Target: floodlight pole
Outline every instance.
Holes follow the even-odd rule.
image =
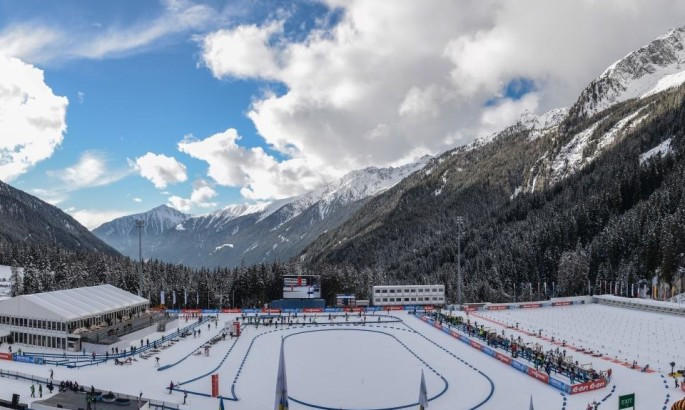
[[[462,298],[462,283],[461,260],[461,243],[462,231],[464,224],[464,218],[461,216],[457,216],[458,240],[457,270],[457,303],[460,307],[463,301]]]
[[[142,261],[143,263],[142,256],[142,230],[145,225],[145,220],[136,220],[136,227],[138,228],[139,238],[139,264],[138,268],[139,278],[139,283],[138,296],[143,297],[143,282]]]

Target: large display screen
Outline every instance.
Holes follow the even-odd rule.
[[[320,298],[321,296],[320,283],[319,276],[307,275],[303,275],[299,276],[284,276],[283,295],[283,299],[303,299]]]

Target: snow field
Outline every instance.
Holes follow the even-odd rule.
[[[221,331],[221,324],[235,319],[236,315],[220,314],[219,327],[203,325],[201,338],[186,337],[158,354],[162,366],[177,363],[165,370],[158,372],[154,357],[144,360],[137,356],[132,365],[115,366],[112,362],[78,369],[55,368],[55,380],[76,380],[80,384],[135,395],[178,404],[183,402],[183,392],[168,393],[169,381],[176,383],[204,376],[180,388],[207,394],[211,391],[210,373],[219,373],[220,395],[232,397],[233,381],[238,402],[225,400],[225,407],[238,410],[269,408],[273,406],[280,339],[285,338],[286,369],[292,410],[310,409],[304,402],[324,408],[373,409],[399,407],[416,403],[421,369],[425,374],[429,398],[447,388],[443,394],[430,402],[431,409],[527,409],[532,394],[537,409],[584,410],[588,402],[609,396],[599,409],[616,408],[618,394],[635,393],[640,407],[662,409],[667,394],[671,394],[670,404],[682,397],[660,374],[646,374],[594,357],[569,351],[582,364],[592,364],[597,370],[612,367],[614,374],[609,387],[595,392],[569,396],[506,365],[404,312],[393,313],[400,322],[378,324],[370,321],[365,325],[353,325],[338,319],[334,325],[320,325],[266,326],[244,326],[241,338],[221,341],[212,346],[208,356],[192,354]],[[508,312],[515,316],[507,317],[533,329],[524,319],[530,314],[551,312],[550,324],[562,321],[568,311],[593,306],[575,306],[494,312],[476,312],[501,319]],[[0,368],[47,377],[50,367],[0,360]],[[6,382],[0,378],[0,397],[8,399],[13,392],[21,393],[23,401],[28,401],[30,383],[19,381]],[[209,409],[218,407],[218,399],[190,394],[185,409]],[[595,305],[601,309],[593,317],[604,311],[618,310],[630,318],[645,313]],[[585,338],[592,330],[572,321],[567,327],[577,326],[577,336]],[[513,330],[483,320],[487,327],[518,336]],[[520,335],[525,339],[555,348],[550,342],[524,335]],[[470,320],[482,321],[472,314]]]
[[[570,346],[572,335],[576,347],[581,339],[587,344],[583,346],[596,351],[602,346],[624,351],[655,351],[651,344],[664,344],[664,341],[655,342],[660,335],[649,327],[644,327],[646,322],[653,322],[678,334],[682,329],[684,319],[680,317],[600,305],[578,305],[574,306],[532,309],[518,309],[502,311],[479,311],[471,314],[469,319],[497,331],[505,330],[507,335],[521,336],[525,342],[542,344],[546,350],[559,347],[548,340],[526,335],[522,330],[537,334],[538,330],[543,329],[542,336],[548,339],[556,333],[555,341],[559,341],[562,333],[570,336],[566,340]],[[684,395],[681,390],[675,389],[673,380],[659,373],[644,373],[605,359],[569,349],[566,351],[580,364],[591,365],[598,370],[612,369],[613,375],[608,387],[599,391],[568,396],[567,410],[584,409],[588,402],[600,400],[610,393],[611,387],[616,386],[616,390],[606,401],[601,404],[600,409],[610,409],[617,408],[619,395],[634,393],[640,408],[663,409],[668,398],[668,407]],[[617,330],[610,322],[616,322],[619,330],[621,323],[630,323],[634,328],[632,332]],[[515,325],[518,321],[520,331],[485,320],[486,318]],[[677,352],[682,355],[682,348]]]
[[[481,316],[497,320],[513,327],[518,322],[520,328],[537,334],[542,328],[542,335],[559,341],[566,340],[567,345],[583,348],[629,363],[636,359],[640,367],[649,364],[652,369],[663,372],[670,372],[669,363],[673,361],[681,368],[685,368],[685,318],[677,316],[592,304],[563,307],[476,312]]]

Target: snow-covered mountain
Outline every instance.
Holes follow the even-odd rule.
[[[137,233],[134,222],[139,218],[147,221],[144,239],[144,257],[184,263],[195,266],[231,266],[288,259],[295,255],[319,235],[343,222],[369,198],[387,190],[409,175],[425,166],[431,158],[426,156],[414,162],[398,167],[381,168],[371,167],[351,172],[319,188],[299,196],[275,201],[252,204],[230,205],[222,209],[203,215],[189,216],[166,206],[161,206],[145,213],[118,218],[94,230],[95,234],[125,254],[137,257]]]
[[[145,221],[145,225],[143,229],[143,240],[147,247],[158,247],[156,239],[163,235],[165,232],[177,229],[180,224],[187,220],[190,216],[166,205],[162,205],[146,212],[117,218],[100,226],[92,231],[95,235],[122,253],[129,256],[138,256],[138,232],[136,226],[136,221],[141,220]]]
[[[572,113],[581,117],[589,117],[608,108],[614,104],[634,98],[645,97],[668,88],[678,86],[685,80],[685,26],[672,30],[648,44],[620,59],[609,67],[583,91],[578,100],[572,109]]]

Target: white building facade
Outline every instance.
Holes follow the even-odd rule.
[[[445,290],[444,285],[391,285],[387,286],[373,286],[373,306],[379,306],[416,305],[445,305]]]
[[[0,301],[0,333],[4,332],[9,334],[15,343],[65,350],[80,350],[80,333],[97,326],[112,322],[122,317],[135,315],[147,311],[149,307],[149,301],[111,285],[100,285],[96,286],[18,296]]]

